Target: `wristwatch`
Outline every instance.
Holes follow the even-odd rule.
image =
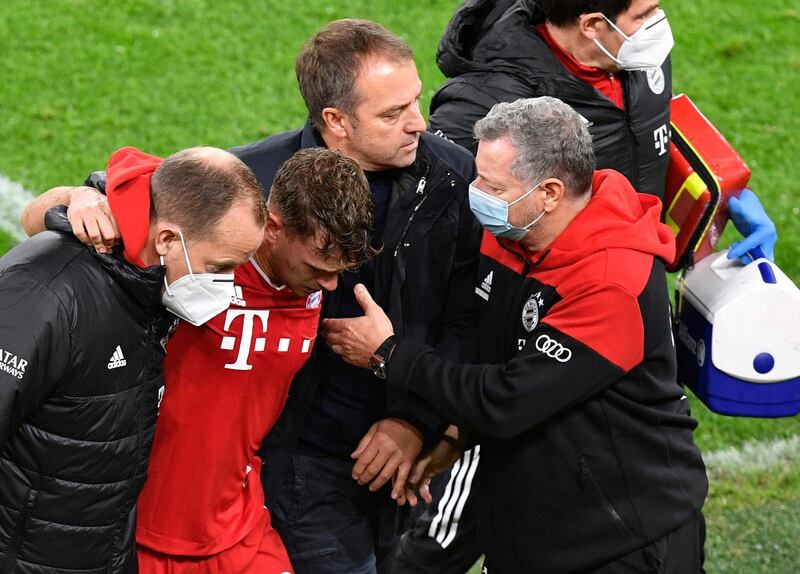
[[[396,335],[391,335],[380,345],[370,358],[370,366],[373,374],[380,379],[385,380],[387,377],[386,369],[388,361],[398,342]]]

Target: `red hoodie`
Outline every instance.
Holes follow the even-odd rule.
[[[615,170],[601,170],[594,173],[591,201],[549,246],[540,252],[533,252],[512,241],[498,240],[488,232],[484,233],[481,252],[520,273],[527,268],[527,275],[549,285],[558,285],[557,292],[569,305],[555,305],[549,312],[546,323],[592,347],[618,366],[629,369],[642,359],[642,345],[619,345],[620,338],[608,339],[606,327],[610,324],[621,330],[634,328],[643,333],[642,319],[636,299],[648,280],[653,256],[667,263],[674,258],[675,238],[670,228],[660,222],[661,202],[654,196],[636,193],[627,179]],[[602,324],[571,320],[574,315],[596,314],[599,307],[608,310]],[[592,309],[583,309],[587,303]]]
[[[691,430],[696,426],[677,380],[664,263],[674,255],[674,238],[670,230],[659,222],[660,202],[654,197],[636,193],[621,174],[610,170],[595,172],[591,201],[548,247],[535,253],[485,232],[475,290],[480,346],[477,365],[461,365],[443,358],[424,345],[404,340],[398,344],[388,364],[388,392],[414,392],[436,406],[444,419],[472,433],[481,445],[481,495],[492,502],[481,507],[481,533],[489,569],[512,574],[551,574],[592,571],[667,534],[694,517],[705,499],[707,483],[700,453],[692,441]]]
[[[141,257],[141,252],[147,242],[149,231],[149,223],[151,203],[150,188],[151,177],[164,160],[145,153],[133,147],[124,147],[112,153],[107,165],[107,174],[106,195],[123,240],[125,258],[132,263],[144,269],[145,265]]]

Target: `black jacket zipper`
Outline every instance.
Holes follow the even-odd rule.
[[[14,533],[10,541],[5,559],[2,566],[1,574],[10,574],[13,570],[16,559],[19,546],[25,531],[25,527],[27,523],[28,516],[38,500],[38,491],[31,489],[27,496],[25,504],[15,528]]]
[[[602,505],[613,519],[614,521],[618,523],[631,538],[636,538],[616,509],[610,502],[601,489],[595,480],[586,460],[582,457],[579,461],[580,470],[592,486]]]
[[[419,179],[414,192],[421,197],[414,207],[401,233],[394,250],[393,255],[396,258],[399,252],[400,247],[404,245],[404,240],[417,213],[427,199],[431,195],[430,193],[426,194],[425,191],[431,167],[429,163],[424,175]],[[434,187],[438,186],[442,182],[438,182]],[[447,178],[445,177],[442,181]]]

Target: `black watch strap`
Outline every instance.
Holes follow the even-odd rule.
[[[370,359],[370,364],[373,374],[381,379],[386,379],[386,368],[393,352],[398,343],[398,339],[395,335],[391,335],[379,346]]]

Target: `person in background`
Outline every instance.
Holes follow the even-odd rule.
[[[476,145],[471,128],[495,103],[545,95],[561,99],[578,111],[587,122],[594,143],[598,167],[616,169],[628,178],[638,192],[654,194],[663,200],[671,137],[669,117],[672,88],[672,72],[669,54],[674,44],[672,30],[658,0],[503,0],[496,2],[469,0],[456,12],[441,40],[437,56],[439,67],[450,80],[439,88],[431,103],[430,127],[475,152]],[[733,245],[728,258],[747,257],[747,252],[757,246],[772,260],[777,237],[774,225],[752,191],[746,189],[729,203],[734,226],[745,238]]]

